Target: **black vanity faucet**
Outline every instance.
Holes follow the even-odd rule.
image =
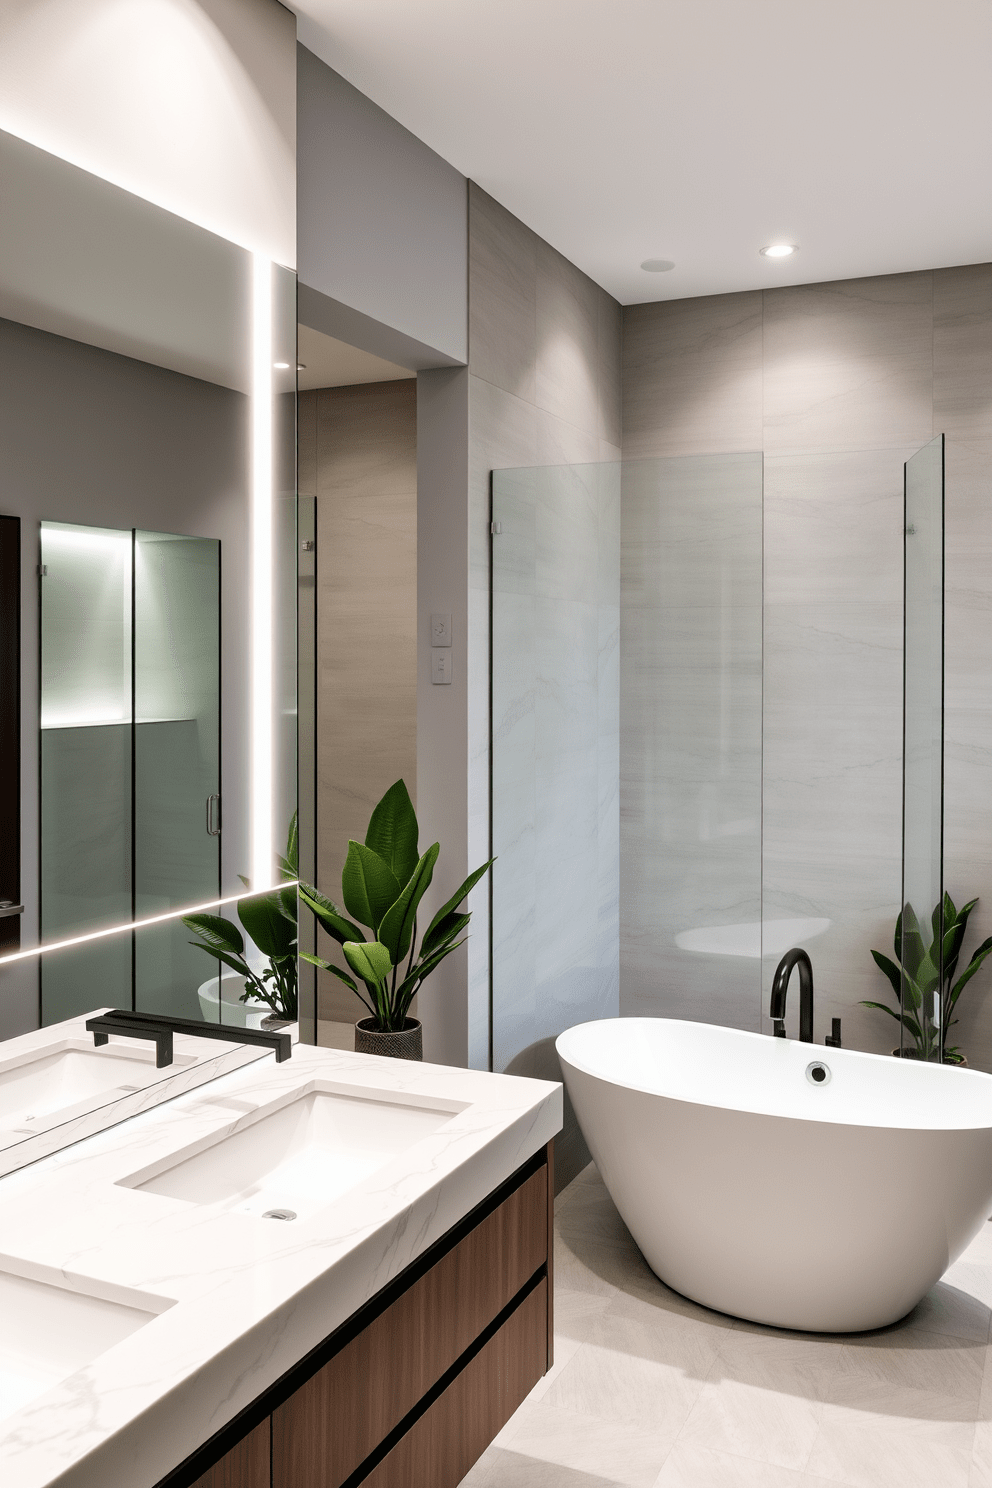
[[[800,981],[800,1041],[814,1043],[814,995],[812,965],[807,952],[800,948],[793,948],[784,955],[775,972],[771,994],[770,1015],[774,1023],[774,1037],[786,1038],[785,1027],[786,995],[792,971],[798,966]]]
[[[156,1064],[159,1069],[173,1062],[173,1034],[177,1032],[194,1037],[218,1039],[230,1043],[236,1042],[248,1045],[259,1045],[274,1050],[277,1063],[292,1057],[292,1041],[289,1032],[211,1023],[156,1014],[118,1010],[110,1010],[87,1019],[85,1029],[93,1033],[95,1046],[106,1045],[110,1035],[150,1040],[156,1044]]]

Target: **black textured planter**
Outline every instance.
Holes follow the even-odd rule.
[[[422,1026],[419,1020],[407,1018],[404,1030],[393,1032],[381,1032],[374,1027],[375,1020],[370,1017],[358,1021],[355,1030],[355,1052],[419,1061],[423,1060]]]

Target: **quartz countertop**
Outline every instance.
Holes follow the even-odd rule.
[[[48,1284],[117,1306],[121,1316],[140,1320],[134,1331],[0,1421],[0,1480],[5,1488],[151,1488],[428,1248],[555,1135],[562,1121],[562,1087],[546,1082],[296,1045],[292,1059],[277,1066],[271,1054],[0,1180],[0,1275]],[[174,1168],[176,1154],[195,1154],[316,1092],[434,1111],[433,1130],[420,1117],[416,1141],[338,1196],[284,1224],[240,1208],[170,1196],[155,1177]]]

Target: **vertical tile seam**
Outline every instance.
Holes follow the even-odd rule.
[[[765,409],[765,299],[767,292],[764,288],[761,292],[761,550],[761,657],[760,676],[761,682],[759,772],[759,983],[757,1033],[762,1031],[762,1015],[764,991],[764,903],[765,861],[764,857],[765,765],[765,513],[764,505]]]

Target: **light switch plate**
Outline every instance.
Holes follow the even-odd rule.
[[[431,613],[431,647],[450,647],[452,643],[451,630],[451,613]]]
[[[450,684],[452,680],[452,654],[450,649],[432,648],[432,685],[443,685]]]

